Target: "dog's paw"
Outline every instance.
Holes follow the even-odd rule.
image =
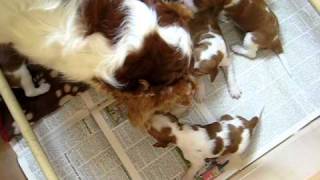
[[[55,93],[57,98],[59,99],[59,105],[61,106],[67,102],[71,99],[72,99],[72,97],[77,95],[80,91],[79,86],[71,84],[65,83],[67,84],[64,84],[62,88],[57,90],[56,91]]]
[[[46,83],[42,83],[38,88],[30,89],[27,90],[25,95],[28,97],[33,97],[41,95],[47,93],[50,89],[51,85],[50,87],[50,84]]]
[[[237,87],[230,87],[232,88],[228,88],[229,93],[232,98],[235,99],[239,99],[240,98],[242,94],[241,90]]]
[[[49,83],[44,83],[40,84],[40,85],[37,89],[37,91],[41,94],[43,94],[49,91],[51,86]]]

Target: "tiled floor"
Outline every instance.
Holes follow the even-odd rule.
[[[25,180],[25,178],[18,166],[15,153],[11,148],[9,144],[5,144],[0,137],[0,179],[3,180]]]
[[[273,150],[237,174],[231,180],[237,180],[241,179],[246,180],[257,180],[255,179],[264,180],[301,180],[309,178],[313,180],[320,180],[320,118],[319,118],[293,136]]]

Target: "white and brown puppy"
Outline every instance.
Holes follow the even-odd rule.
[[[194,69],[193,73],[196,77],[200,77],[204,75],[210,75],[212,83],[217,76],[220,66],[226,74],[226,78],[228,86],[229,93],[231,97],[237,99],[241,97],[241,92],[237,85],[234,73],[233,67],[233,63],[229,61],[228,50],[220,28],[218,24],[218,20],[217,17],[220,11],[216,8],[212,8],[206,10],[195,13],[194,18],[190,20],[189,24],[189,28],[191,33],[194,44],[193,58],[194,62]],[[205,88],[204,81],[198,78],[198,90],[196,95],[196,99],[201,102],[204,98],[206,93]]]
[[[139,0],[40,0],[0,0],[0,43],[11,43],[18,52],[27,57],[34,63],[53,69],[63,74],[68,79],[87,83],[104,82],[118,89],[129,90],[138,88],[139,80],[145,80],[152,86],[165,86],[174,82],[184,76],[189,66],[192,42],[189,34],[186,30],[184,24],[185,19],[180,14],[170,7],[170,3],[162,3],[156,0],[153,6]]]
[[[256,116],[248,120],[240,116],[235,116],[225,115],[221,117],[219,121],[206,125],[191,125],[179,123],[177,118],[170,114],[155,114],[147,127],[148,133],[158,141],[154,146],[159,147],[165,147],[170,143],[174,143],[183,152],[184,158],[191,162],[191,166],[184,176],[183,180],[192,180],[201,167],[203,167],[207,158],[215,158],[226,155],[242,153],[249,145],[254,130],[260,118]]]
[[[281,42],[279,38],[279,24],[277,18],[273,12],[269,8],[264,0],[184,0],[182,1],[194,11],[198,11],[212,7],[220,7],[224,11],[226,16],[236,23],[240,28],[242,30],[246,33],[243,41],[243,45],[236,45],[232,46],[232,50],[236,53],[251,58],[255,58],[256,54],[259,49],[270,49],[279,54],[283,52],[282,46]]]
[[[36,88],[32,80],[32,77],[26,65],[26,59],[17,53],[16,52],[10,45],[0,45],[0,67],[3,71],[8,81],[8,82],[12,88],[21,88],[24,90],[25,96],[30,97],[32,97],[40,95],[45,93],[49,91],[50,87],[50,84],[46,83],[42,83],[37,87]]]

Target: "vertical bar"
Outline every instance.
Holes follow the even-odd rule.
[[[58,180],[58,179],[53,169],[50,164],[46,155],[43,151],[39,142],[27,120],[17,100],[12,92],[10,87],[7,82],[0,68],[0,93],[6,104],[10,112],[21,131],[21,132],[32,152],[42,171],[47,178],[47,179],[52,180]]]
[[[320,0],[309,0],[311,3],[315,8],[318,12],[319,14],[320,12]]]
[[[125,168],[127,171],[129,175],[132,180],[141,180],[143,179],[126,153],[121,144],[115,135],[110,127],[99,112],[100,111],[96,110],[92,112],[92,114],[95,120],[107,139]]]

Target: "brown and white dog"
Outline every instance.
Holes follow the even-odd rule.
[[[226,77],[229,93],[231,97],[237,99],[241,97],[241,92],[236,82],[233,67],[233,62],[229,62],[228,50],[220,28],[219,26],[217,17],[220,11],[218,8],[210,8],[196,13],[189,23],[189,27],[194,45],[193,55],[194,59],[194,70],[193,74],[197,77],[200,77],[204,75],[210,75],[211,81],[213,82],[217,75],[221,66],[226,75]],[[198,88],[196,96],[196,100],[202,102],[206,94],[205,89],[205,85],[202,78],[198,78]]]
[[[19,0],[0,0],[0,28],[0,44],[9,43],[21,54],[29,58],[33,63],[42,65],[60,72],[68,79],[94,84],[93,79],[97,79],[116,88],[124,90],[130,90],[138,88],[140,80],[145,80],[152,86],[165,86],[173,83],[185,75],[190,63],[192,43],[190,36],[184,25],[185,17],[181,15],[171,7],[171,3],[163,3],[155,1],[154,5],[137,0]]]
[[[21,88],[24,90],[25,96],[30,97],[32,97],[40,95],[45,93],[49,91],[50,87],[50,84],[46,83],[42,83],[37,87],[36,88],[32,80],[32,77],[26,65],[26,63],[27,59],[16,52],[10,45],[6,44],[7,45],[0,45],[0,67],[3,71],[8,81],[9,85],[13,88]]]
[[[205,9],[213,7],[220,7],[224,11],[226,16],[236,23],[240,28],[242,30],[246,33],[243,42],[243,46],[237,45],[232,46],[232,50],[236,53],[251,58],[255,58],[257,53],[258,49],[270,49],[279,54],[283,52],[282,46],[279,37],[279,24],[277,18],[273,12],[269,8],[264,0],[183,0],[184,3],[191,9],[196,12]]]
[[[158,142],[153,146],[158,147],[166,147],[170,143],[174,143],[183,152],[184,158],[190,162],[191,166],[183,177],[184,180],[192,180],[201,167],[203,167],[207,158],[216,158],[222,156],[233,154],[240,154],[249,146],[253,132],[257,125],[257,124],[261,117],[254,117],[248,120],[240,116],[235,116],[225,115],[221,117],[219,121],[206,125],[191,125],[179,123],[177,118],[170,114],[157,114],[152,117],[150,122],[147,126],[148,133],[155,138]]]

